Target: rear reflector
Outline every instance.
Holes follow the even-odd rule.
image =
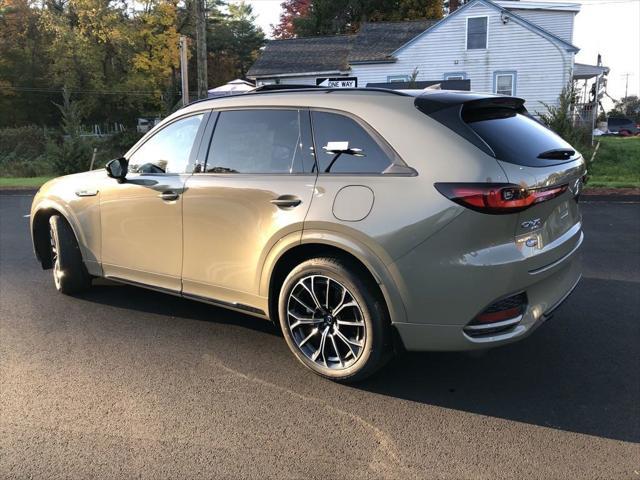
[[[512,329],[520,322],[525,311],[528,300],[527,299],[526,293],[522,292],[502,299],[493,303],[471,321],[464,329],[465,333],[471,336],[475,337],[494,334]]]
[[[527,189],[514,184],[456,183],[435,183],[435,188],[446,197],[453,201],[470,209],[484,213],[495,214],[515,213],[526,209],[535,204],[549,200],[563,194],[569,186],[565,185],[535,189]]]
[[[482,323],[492,323],[516,317],[522,313],[522,307],[516,307],[502,311],[487,313],[483,313],[477,316],[474,320],[473,324]]]

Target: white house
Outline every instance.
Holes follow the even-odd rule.
[[[410,80],[413,72],[417,72],[416,80],[430,81],[452,79],[469,79],[471,90],[517,96],[525,99],[530,112],[541,112],[545,110],[544,104],[555,104],[561,91],[578,72],[584,80],[585,66],[574,64],[574,57],[578,49],[572,42],[574,19],[580,8],[579,4],[504,0],[472,0],[439,21],[389,22],[365,23],[356,35],[276,40],[268,43],[261,56],[248,72],[248,77],[260,84],[277,83],[316,84],[319,78],[336,77],[357,77],[358,86],[362,87],[368,84]],[[597,68],[593,75],[605,73]]]

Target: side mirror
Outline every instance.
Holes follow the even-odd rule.
[[[109,161],[106,165],[105,168],[109,177],[116,179],[119,183],[123,183],[128,172],[128,160],[123,157]]]

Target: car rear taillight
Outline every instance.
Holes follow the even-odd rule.
[[[513,184],[465,183],[435,183],[435,188],[446,197],[455,202],[466,207],[483,213],[498,214],[515,213],[526,209],[535,204],[549,200],[563,194],[569,186],[565,185],[535,189],[529,189]]]

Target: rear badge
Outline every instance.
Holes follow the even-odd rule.
[[[531,230],[539,228],[541,225],[541,219],[539,218],[535,218],[537,219],[528,220],[521,223],[521,228]]]

